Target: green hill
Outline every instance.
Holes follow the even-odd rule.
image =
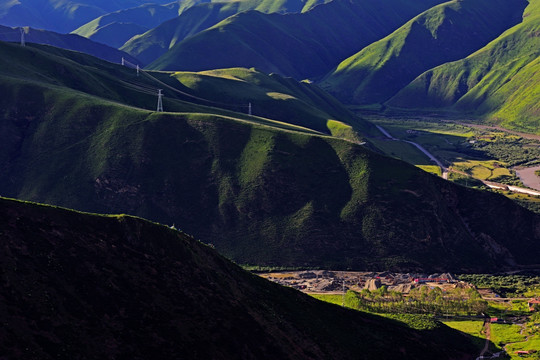
[[[268,73],[273,72],[301,79],[322,75],[334,67],[344,58],[351,55],[368,44],[379,39],[394,30],[415,15],[441,2],[440,0],[405,1],[393,0],[382,2],[374,0],[361,0],[347,1],[337,0],[329,3],[319,5],[309,11],[299,14],[265,14],[255,11],[249,11],[232,16],[210,28],[175,44],[170,50],[148,66],[149,69],[195,71],[234,67],[254,67]],[[129,52],[129,48],[122,48]]]
[[[101,16],[85,24],[72,32],[73,33],[116,48],[120,48],[123,45],[131,38],[136,35],[142,34],[166,21],[176,17],[186,9],[180,5],[186,6],[188,2],[181,3],[177,2],[165,5],[147,4],[138,7],[121,10]]]
[[[212,249],[173,229],[130,216],[100,216],[0,198],[0,242],[3,250],[0,254],[2,293],[0,297],[0,312],[3,322],[0,332],[0,346],[3,356],[12,359],[99,359],[277,359],[351,359],[360,355],[364,359],[460,359],[472,357],[478,351],[467,337],[439,323],[426,330],[414,330],[403,323],[321,302],[292,289],[280,286],[248,273],[220,256]]]
[[[532,0],[523,13],[523,21],[505,32],[499,37],[483,48],[464,59],[442,65],[421,75],[388,102],[389,106],[405,108],[419,108],[453,110],[486,118],[505,127],[533,133],[540,134],[540,64],[540,41],[537,35],[540,30],[540,1]]]
[[[141,94],[137,89],[148,89],[152,80],[135,76],[134,71],[80,54],[44,47],[48,51],[1,43],[0,60],[0,118],[2,122],[0,134],[0,186],[3,195],[103,213],[129,213],[177,226],[207,242],[212,242],[220,252],[240,263],[276,266],[407,269],[490,272],[536,263],[540,244],[540,217],[518,206],[504,197],[459,187],[402,162],[379,155],[351,142],[325,136],[306,128],[171,98],[164,105],[176,113],[158,113],[143,109],[145,104],[155,107],[156,93]],[[263,87],[275,82],[286,85],[289,81],[244,70],[231,70],[221,73],[176,75],[187,86],[189,78],[211,88],[213,75],[219,88],[245,91],[235,83],[224,83],[220,78],[235,77],[240,81],[264,82]],[[310,87],[301,84],[296,96],[307,104]],[[179,82],[168,74],[162,74],[164,81]],[[288,96],[273,94],[275,99],[288,101]],[[202,94],[204,87],[192,87]],[[273,93],[286,94],[277,87]]]
[[[16,1],[2,1],[0,4],[0,24],[13,27],[22,26],[27,26],[35,28],[65,33],[69,32],[98,17],[108,13],[127,8],[139,6],[146,3],[146,0],[85,0],[69,1],[47,0],[18,0]],[[165,4],[170,2],[170,0],[153,0],[153,3],[160,4]],[[193,2],[197,0],[189,0],[186,2]]]
[[[71,34],[62,34],[50,31],[36,29],[24,27],[26,43],[32,43],[49,45],[75,51],[81,52],[115,63],[120,63],[123,56],[129,62],[139,63],[140,61],[127,53],[103,44],[95,42],[80,36]],[[20,43],[21,37],[20,28],[15,28],[5,27],[0,25],[0,41],[15,42]]]
[[[432,8],[419,15],[387,37],[372,44],[339,64],[335,70],[328,74],[322,82],[323,86],[341,100],[348,103],[361,104],[381,103],[387,100],[425,71],[447,62],[460,59],[479,49],[498,36],[505,30],[517,23],[527,3],[526,1],[502,0],[487,1],[483,0],[454,0]]]
[[[369,123],[357,119],[344,108],[342,104],[313,84],[305,82],[298,82],[291,78],[284,78],[276,74],[266,75],[253,69],[233,68],[196,73],[190,72],[178,72],[171,75],[177,82],[172,84],[185,90],[198,97],[203,97],[208,100],[207,104],[211,105],[215,102],[229,105],[232,110],[235,104],[241,105],[237,110],[247,112],[246,106],[251,103],[252,113],[258,116],[297,125],[324,133],[347,138],[354,141],[359,141],[359,136],[352,130],[351,125],[361,134],[369,133],[372,127]]]
[[[235,1],[208,3],[200,4],[189,9],[184,12],[177,17],[158,26],[147,32],[128,41],[121,49],[140,59],[147,64],[155,60],[160,56],[164,54],[177,43],[204,30],[213,26],[226,18],[241,12],[255,9],[261,12],[267,13],[278,12],[282,13],[289,12],[299,12],[306,11],[323,2],[322,0],[314,0],[310,1],[300,0],[277,1],[273,0],[243,0],[239,1]]]

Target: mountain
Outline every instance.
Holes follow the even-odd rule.
[[[260,0],[245,0],[243,1],[237,1],[206,3],[196,5],[182,13],[177,17],[162,24],[145,33],[126,42],[122,49],[145,62],[147,64],[164,54],[177,43],[204,30],[237,13],[249,10],[256,10],[267,13],[276,12],[282,13],[287,12],[304,12],[323,2],[320,0],[307,1],[301,0],[278,1]]]
[[[44,30],[38,30],[26,27],[23,28],[25,41],[29,43],[44,44],[85,53],[115,63],[120,63],[122,58],[134,63],[139,63],[141,62],[130,55],[122,51],[116,49],[87,39],[78,35],[62,34]],[[0,25],[0,41],[16,42],[20,43],[21,39],[21,28],[15,28],[5,27]]]
[[[483,47],[490,41],[496,38],[505,30],[519,22],[527,1],[523,0],[454,0],[432,8],[419,15],[385,38],[370,45],[340,63],[335,70],[328,74],[322,82],[322,86],[344,102],[356,104],[368,104],[385,102],[423,72],[443,63],[460,59]]]
[[[175,44],[170,50],[149,65],[148,69],[196,71],[234,67],[254,67],[268,73],[272,72],[301,79],[325,74],[338,64],[342,59],[353,54],[365,46],[387,35],[407,21],[413,16],[441,2],[441,0],[428,0],[414,1],[392,0],[383,2],[374,0],[336,0],[320,5],[304,13],[298,14],[265,14],[255,11],[248,11],[232,16],[210,28]],[[124,51],[132,51],[125,47]]]
[[[101,216],[0,198],[0,227],[2,251],[0,255],[1,276],[0,313],[4,322],[0,332],[0,346],[3,356],[12,359],[92,359],[119,358],[142,359],[350,359],[361,355],[363,359],[472,359],[477,350],[465,336],[439,323],[429,330],[415,330],[402,323],[321,302],[290,288],[285,288],[248,273],[219,255],[212,249],[173,229],[130,216]]]
[[[117,10],[139,6],[147,2],[146,0],[78,0],[77,2],[52,0],[20,0],[14,1],[4,0],[0,2],[0,24],[12,27],[25,26],[58,32],[67,33],[100,16]],[[170,2],[170,0],[153,0],[154,3],[163,4]],[[188,0],[189,3],[194,1]]]
[[[369,123],[356,118],[344,108],[342,104],[315,85],[308,82],[298,82],[291,78],[284,78],[276,74],[266,75],[253,69],[233,68],[194,73],[190,72],[176,72],[171,75],[169,84],[182,88],[197,97],[204,97],[207,101],[199,102],[206,105],[221,104],[227,106],[231,109],[235,109],[234,104],[240,105],[235,110],[246,112],[250,106],[253,114],[262,117],[300,126],[354,141],[359,142],[359,134],[366,134],[371,132],[373,126]]]
[[[0,186],[3,195],[103,213],[129,213],[177,226],[207,242],[212,242],[219,251],[238,262],[262,265],[368,269],[382,268],[433,271],[486,272],[518,267],[522,264],[535,264],[540,247],[540,217],[520,207],[504,197],[457,186],[400,161],[382,156],[354,143],[327,136],[307,128],[227,110],[197,104],[191,94],[165,99],[164,106],[175,113],[157,113],[143,108],[155,108],[157,92],[150,91],[154,73],[144,73],[138,78],[134,70],[61,49],[0,44],[0,110]],[[161,86],[180,81],[187,87],[180,91],[187,94],[190,77],[210,87],[213,79],[224,92],[242,89],[206,74],[161,74]],[[268,84],[281,79],[232,70],[225,75],[244,81],[264,81]],[[290,97],[272,93],[277,108]],[[297,100],[307,96],[298,91]]]
[[[523,21],[505,32],[499,37],[478,51],[463,59],[442,65],[424,73],[403,89],[388,102],[389,106],[402,108],[433,109],[451,110],[483,117],[502,126],[532,133],[540,134],[540,85],[540,39],[538,35],[540,30],[540,0],[531,0],[523,13]]]

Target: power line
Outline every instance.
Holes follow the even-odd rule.
[[[162,99],[163,95],[162,93],[162,89],[158,89],[158,97],[157,112],[163,112],[163,108]]]

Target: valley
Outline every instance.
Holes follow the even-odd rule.
[[[424,274],[409,274],[386,272],[363,272],[315,270],[299,271],[262,272],[259,276],[285,286],[293,287],[318,299],[341,306],[402,320],[410,326],[418,328],[428,328],[431,321],[439,320],[448,326],[476,337],[480,359],[500,358],[507,359],[535,358],[540,340],[540,308],[534,307],[536,302],[540,302],[540,278],[536,275],[498,275],[494,276],[478,275]]]
[[[433,174],[441,176],[459,184],[483,189],[492,189],[515,199],[529,208],[538,211],[540,204],[540,178],[535,172],[540,162],[540,140],[537,136],[507,130],[497,127],[483,125],[440,117],[396,115],[392,116],[383,116],[371,114],[363,114],[380,128],[385,129],[384,136],[392,140],[400,140],[406,143],[392,143],[380,138],[374,138],[374,143],[380,150],[391,156],[397,157]],[[417,143],[431,154],[432,159],[420,150],[410,146],[410,143]],[[525,172],[527,184],[523,183],[522,178]]]
[[[0,0],[0,269],[0,359],[187,359],[393,360],[540,359],[540,7],[540,0],[241,0],[115,1]]]

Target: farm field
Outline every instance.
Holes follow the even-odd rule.
[[[288,271],[259,274],[268,279],[286,286],[290,286],[308,294],[317,299],[337,305],[385,316],[402,322],[414,329],[431,329],[442,324],[468,334],[487,359],[496,354],[503,359],[538,359],[540,354],[534,350],[540,350],[540,312],[531,312],[527,304],[531,298],[540,298],[540,277],[531,275],[515,275],[497,276],[485,274],[449,276],[449,279],[439,278],[449,274],[434,274],[424,280],[415,277],[421,274],[400,274],[385,272],[346,272],[318,270],[308,271]]]
[[[535,185],[540,179],[531,179],[531,172],[527,172],[527,178],[522,180],[518,174],[521,169],[531,168],[535,169],[540,163],[540,140],[535,136],[529,136],[486,126],[470,125],[455,121],[428,118],[382,117],[374,115],[366,116],[374,123],[382,127],[392,136],[402,141],[392,141],[381,135],[371,141],[382,152],[410,163],[426,171],[441,176],[441,169],[417,148],[403,141],[415,142],[423,147],[448,168],[448,179],[465,186],[487,189],[482,181],[539,190]],[[533,211],[540,211],[539,197],[500,191],[505,195]],[[538,176],[537,172],[532,172],[532,176]]]

